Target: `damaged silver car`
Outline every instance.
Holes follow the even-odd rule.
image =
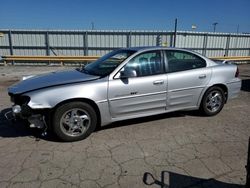
[[[10,87],[8,91],[13,103],[12,112],[15,117],[20,117],[29,121],[31,127],[35,127],[45,129],[48,127],[55,132],[58,137],[64,141],[74,141],[83,139],[90,135],[95,129],[97,125],[103,126],[116,121],[147,116],[181,110],[199,110],[208,116],[213,116],[220,112],[226,102],[230,99],[235,97],[239,94],[241,86],[241,81],[238,77],[239,73],[236,65],[221,63],[217,63],[197,53],[186,50],[173,48],[153,47],[140,47],[116,50],[87,65],[81,69],[69,70],[57,72],[53,72],[48,74],[28,77],[24,80]]]

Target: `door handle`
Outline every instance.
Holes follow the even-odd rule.
[[[164,81],[162,80],[157,80],[152,83],[155,85],[160,85],[164,83]]]
[[[206,78],[206,75],[204,74],[200,75],[199,74],[199,79],[203,79]]]

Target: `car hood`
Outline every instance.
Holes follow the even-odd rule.
[[[65,71],[54,72],[50,73],[36,76],[30,77],[8,88],[8,92],[14,94],[19,94],[27,92],[34,90],[40,89],[53,86],[68,84],[82,82],[94,80],[100,78],[100,76],[91,75],[81,72],[77,70],[67,70]]]

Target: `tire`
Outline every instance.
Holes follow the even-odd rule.
[[[87,137],[95,130],[97,122],[97,116],[95,111],[92,106],[86,103],[82,102],[70,102],[58,107],[55,111],[53,118],[53,130],[58,137],[63,141],[69,142],[81,140],[85,139]]]
[[[224,106],[225,102],[225,94],[223,90],[219,87],[215,86],[210,88],[205,92],[200,106],[200,110],[204,115],[209,116],[213,116],[217,114],[221,111]]]

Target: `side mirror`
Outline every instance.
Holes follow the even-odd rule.
[[[123,71],[120,72],[120,79],[125,79],[135,77],[137,77],[137,73],[135,69],[130,67],[125,67]]]

